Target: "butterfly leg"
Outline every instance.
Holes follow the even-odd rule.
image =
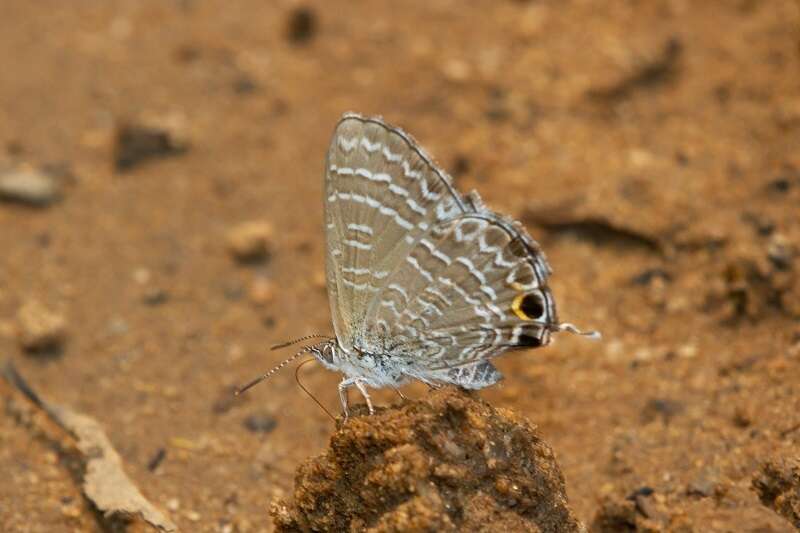
[[[400,389],[395,387],[394,389],[395,391],[402,400],[406,401],[410,400],[409,399]]]
[[[345,419],[349,418],[348,399],[347,391],[348,387],[354,383],[354,380],[350,379],[344,379],[338,386],[338,390],[341,403]]]
[[[369,411],[369,414],[372,415],[374,414],[374,409],[369,395],[363,381],[356,379],[354,383],[364,397]]]

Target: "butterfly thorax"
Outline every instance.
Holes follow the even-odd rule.
[[[328,369],[340,372],[348,378],[359,378],[372,387],[378,388],[388,386],[395,386],[400,385],[408,381],[408,377],[395,365],[390,364],[391,354],[367,350],[357,345],[352,349],[346,349],[335,339],[315,346],[311,351],[320,363]]]

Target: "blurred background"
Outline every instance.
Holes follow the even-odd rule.
[[[489,206],[523,221],[548,254],[560,318],[604,333],[600,344],[562,334],[550,348],[510,355],[497,364],[508,378],[481,397],[528,417],[558,454],[572,507],[587,525],[617,518],[620,527],[715,531],[791,531],[752,484],[760,468],[800,455],[800,5],[793,0],[514,1],[121,1],[4,1],[0,10],[0,355],[11,360],[42,395],[94,417],[104,426],[136,484],[186,531],[269,531],[268,503],[291,492],[295,466],[325,448],[333,423],[299,390],[290,369],[238,399],[231,391],[290,354],[267,350],[274,343],[312,333],[332,332],[325,286],[321,195],[324,156],[333,126],[344,111],[381,115],[414,135],[464,191],[476,188]],[[56,446],[25,424],[15,392],[1,384],[5,409],[0,415],[0,521],[7,531],[81,531],[99,528]],[[308,364],[302,381],[329,409],[338,410],[337,375]],[[391,392],[376,394],[382,405],[397,400]],[[424,396],[426,388],[411,386],[406,394]]]

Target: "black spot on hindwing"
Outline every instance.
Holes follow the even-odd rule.
[[[538,319],[545,313],[544,305],[540,296],[538,293],[528,293],[523,298],[520,304],[520,309],[525,315],[531,319]]]

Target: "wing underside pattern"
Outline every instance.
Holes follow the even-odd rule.
[[[509,349],[546,345],[557,319],[554,301],[546,283],[551,270],[537,244],[518,223],[485,209],[475,192],[463,198],[453,187],[449,178],[408,135],[378,119],[346,114],[335,130],[326,162],[325,217],[327,244],[327,281],[336,335],[343,350],[356,353],[362,351],[393,359],[411,377],[431,382],[449,382],[476,389],[496,382],[501,376],[487,360]]]

